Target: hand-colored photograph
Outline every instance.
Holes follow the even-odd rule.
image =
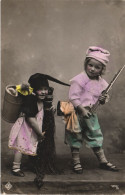
[[[125,47],[125,0],[33,0],[2,0],[1,3],[1,195],[10,194],[52,194],[62,195],[79,194],[102,195],[125,194],[125,102],[125,59],[124,55]]]

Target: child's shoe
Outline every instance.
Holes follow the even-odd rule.
[[[14,176],[23,177],[26,175],[23,173],[24,172],[19,169],[18,171],[15,171],[13,168],[11,171],[11,172]]]
[[[103,169],[111,171],[118,172],[120,170],[118,168],[109,162],[104,162],[106,163],[100,163],[100,168]]]
[[[83,169],[80,163],[76,163],[78,164],[74,164],[73,167],[73,171],[78,174],[82,174],[83,173]]]

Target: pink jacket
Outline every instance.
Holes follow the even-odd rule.
[[[99,97],[102,91],[105,90],[108,85],[108,83],[101,77],[99,77],[99,80],[93,80],[88,77],[86,73],[87,72],[83,72],[81,73],[70,80],[70,84],[71,84],[69,91],[69,99],[74,106],[77,107],[79,105],[86,106],[90,106],[94,104],[95,104]]]

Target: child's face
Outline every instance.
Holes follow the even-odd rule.
[[[101,73],[103,68],[103,67],[102,63],[94,59],[90,59],[90,60],[87,65],[86,68],[86,72],[88,76],[92,79],[98,78],[96,77],[102,74]]]
[[[45,99],[45,98],[48,93],[48,87],[44,86],[46,87],[42,86],[39,90],[36,91],[37,96],[39,100],[41,100]]]

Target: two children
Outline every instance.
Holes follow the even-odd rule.
[[[83,170],[82,166],[80,162],[79,149],[81,148],[83,140],[85,141],[87,146],[93,150],[98,159],[100,164],[100,168],[113,171],[118,171],[118,168],[112,164],[108,162],[108,161],[105,156],[104,151],[102,148],[103,140],[103,135],[99,124],[97,115],[96,113],[92,114],[91,111],[91,107],[99,100],[100,104],[104,104],[107,100],[108,96],[101,93],[107,88],[108,84],[102,77],[106,69],[106,67],[109,61],[108,56],[109,58],[110,52],[102,48],[92,46],[87,50],[86,57],[84,64],[84,71],[73,78],[71,80],[71,85],[69,91],[69,98],[70,102],[74,105],[75,111],[77,115],[79,126],[79,130],[77,133],[73,133],[69,131],[66,130],[66,142],[71,148],[72,157],[73,163],[73,171],[79,174],[83,172]]]
[[[109,60],[108,58],[110,54],[107,50],[99,47],[89,47],[86,54],[86,58],[84,64],[84,71],[78,75],[71,79],[71,85],[69,91],[69,99],[72,105],[73,105],[72,110],[74,109],[77,116],[75,119],[77,126],[78,131],[74,132],[66,131],[66,143],[70,145],[72,155],[73,165],[73,171],[79,174],[83,172],[83,169],[80,160],[79,150],[82,146],[83,139],[85,141],[87,146],[91,148],[97,157],[100,164],[100,168],[113,171],[118,171],[118,168],[112,164],[108,162],[105,156],[104,151],[102,148],[103,140],[103,136],[98,120],[97,113],[91,113],[91,108],[99,99],[100,104],[104,104],[107,100],[108,96],[101,93],[107,88],[108,84],[102,77],[106,69]],[[12,170],[13,175],[20,176],[24,176],[24,174],[20,168],[21,160],[23,154],[34,156],[37,155],[37,148],[38,142],[42,141],[44,143],[47,138],[47,134],[43,123],[44,111],[44,106],[45,100],[50,88],[49,85],[48,80],[53,80],[51,81],[57,82],[57,80],[39,73],[36,73],[29,78],[29,83],[33,90],[33,94],[23,97],[24,99],[23,103],[22,110],[23,115],[17,120],[12,128],[9,138],[9,147],[15,150],[15,155]],[[54,130],[51,139],[53,143],[53,154],[54,152]],[[44,146],[50,144],[50,138],[48,141]],[[59,81],[58,83],[68,85]],[[48,115],[47,113],[46,119]]]

